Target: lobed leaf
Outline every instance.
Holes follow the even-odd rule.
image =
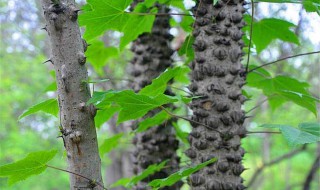
[[[279,19],[273,18],[266,18],[256,22],[253,22],[252,29],[252,41],[255,45],[258,53],[259,53],[267,47],[272,41],[277,39],[288,42],[294,43],[299,45],[299,40],[295,33],[289,29],[296,26],[295,25],[287,21]],[[248,26],[244,29],[249,30]],[[250,21],[251,23],[251,18]]]
[[[100,145],[99,150],[101,157],[105,154],[109,153],[109,152],[120,144],[119,142],[122,137],[123,137],[124,133],[121,133],[117,134],[109,138],[105,139],[101,146]]]
[[[201,163],[195,166],[183,169],[175,173],[170,175],[169,177],[162,179],[156,179],[152,181],[147,185],[151,186],[154,190],[156,190],[163,187],[170,186],[171,186],[180,180],[184,177],[188,176],[197,171],[212,163],[216,162],[216,160],[218,159],[214,158],[208,161]]]
[[[294,146],[302,144],[319,142],[320,138],[320,132],[319,134],[320,128],[320,124],[318,123],[301,123],[298,128],[292,127],[293,126],[274,124],[265,124],[260,127],[269,128],[278,128],[281,132],[287,141],[290,146]]]
[[[79,15],[79,24],[82,26],[86,26],[86,30],[84,34],[84,39],[90,40],[94,38],[103,34],[107,30],[111,30],[122,31],[123,27],[129,19],[130,17],[125,11],[132,1],[133,0],[87,0],[87,4],[82,14]]]
[[[47,165],[46,165],[49,161],[53,159],[57,152],[57,150],[53,150],[49,151],[41,151],[29,153],[25,158],[7,165],[0,166],[0,177],[9,177],[8,184],[11,185],[15,183],[26,179],[34,175],[38,175],[44,171],[47,167]]]
[[[148,166],[148,168],[143,171],[143,172],[138,175],[134,176],[130,178],[123,178],[119,180],[113,184],[112,183],[111,188],[119,186],[123,186],[131,189],[132,187],[140,181],[144,179],[150,175],[161,170],[165,165],[166,165],[167,161],[168,160],[164,161],[159,164],[155,164]]]
[[[164,93],[167,87],[167,83],[171,80],[176,77],[180,77],[181,79],[185,73],[189,72],[189,68],[185,67],[176,67],[172,68],[169,68],[159,76],[157,78],[153,79],[151,84],[149,85],[148,85],[139,91],[139,94],[144,95],[153,96],[157,96]]]
[[[19,116],[18,120],[19,120],[27,116],[35,113],[41,111],[52,115],[56,117],[57,117],[59,110],[57,99],[49,99],[32,106],[26,110]]]
[[[163,109],[162,111],[158,113],[152,117],[146,119],[140,122],[138,127],[134,132],[140,133],[141,132],[145,131],[150,128],[154,126],[160,125],[161,124],[168,120],[170,117]]]

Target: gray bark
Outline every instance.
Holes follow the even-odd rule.
[[[195,59],[190,65],[192,72],[190,90],[197,96],[202,98],[194,99],[190,105],[193,112],[192,121],[191,123],[193,128],[189,136],[190,148],[185,152],[191,159],[193,164],[198,164],[215,157],[218,161],[208,166],[189,177],[189,183],[194,190],[240,190],[244,189],[243,180],[239,175],[245,170],[241,162],[245,152],[241,145],[240,139],[245,137],[246,131],[243,125],[245,118],[244,111],[241,110],[241,106],[244,102],[245,98],[241,93],[241,88],[245,83],[245,72],[240,62],[243,54],[242,50],[244,43],[241,39],[243,35],[241,28],[246,24],[243,20],[243,14],[245,10],[243,7],[243,0],[220,0],[213,6],[213,0],[201,0],[196,2],[193,13],[196,17],[193,34],[195,41],[193,45],[195,52]]]
[[[156,16],[151,33],[147,33],[140,35],[138,39],[133,42],[132,49],[134,56],[131,62],[132,64],[131,74],[134,78],[134,82],[131,87],[137,92],[142,88],[151,83],[152,79],[157,77],[166,69],[171,66],[172,62],[171,55],[175,52],[171,49],[170,44],[173,37],[169,32],[170,26],[169,22],[170,16]],[[164,178],[177,171],[179,167],[179,159],[177,156],[176,151],[178,148],[179,141],[175,137],[171,120],[158,126],[155,126],[144,132],[137,134],[134,139],[135,149],[133,154],[134,158],[134,166],[133,170],[136,174],[141,172],[151,165],[165,160],[169,160],[165,169],[158,172],[141,181],[135,188],[138,190],[150,189],[146,187],[147,183],[153,180],[153,179]],[[162,5],[156,5],[159,9],[159,13],[168,13],[169,9]],[[162,189],[180,189],[181,185],[181,181],[172,186],[164,188]],[[150,117],[161,111],[159,110],[154,110],[146,115]],[[172,92],[167,89],[166,94],[170,95]],[[134,1],[136,4],[138,1]]]
[[[87,107],[86,103],[91,96],[88,85],[85,81],[89,80],[85,64],[86,60],[84,53],[87,48],[81,36],[77,20],[77,12],[79,11],[75,6],[74,0],[55,1],[54,5],[51,0],[42,0],[42,7],[44,11],[44,15],[46,22],[46,29],[48,33],[51,45],[51,61],[54,65],[57,81],[61,128],[62,136],[67,153],[68,169],[69,170],[80,175],[70,174],[70,189],[103,189],[97,183],[102,185],[101,168],[101,162],[98,151],[97,137],[94,122],[94,118],[96,111],[95,107],[91,105]],[[91,179],[92,180],[85,179],[84,177]]]

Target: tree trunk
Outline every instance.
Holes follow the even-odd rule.
[[[87,107],[86,103],[91,97],[87,82],[88,78],[87,70],[85,65],[86,59],[84,53],[87,48],[81,36],[77,20],[77,12],[79,11],[75,6],[74,0],[55,1],[47,0],[42,0],[42,5],[46,22],[46,29],[48,33],[51,45],[51,61],[54,65],[56,75],[58,91],[58,97],[60,113],[61,131],[67,153],[68,169],[79,175],[70,174],[70,189],[80,189],[84,188],[97,189],[102,189],[101,165],[101,161],[99,156],[96,131],[94,123],[94,118],[96,111],[95,107],[91,105]],[[88,178],[92,180],[84,179]],[[99,183],[101,186],[97,185]]]
[[[132,45],[132,51],[134,54],[133,60],[131,61],[132,65],[131,73],[134,78],[134,82],[131,87],[137,92],[142,88],[151,83],[152,80],[158,76],[166,69],[171,66],[172,62],[171,56],[174,51],[170,48],[170,43],[173,37],[169,32],[170,28],[169,20],[170,16],[157,16],[155,20],[151,33],[142,34]],[[164,178],[177,171],[179,166],[179,159],[176,154],[178,147],[179,141],[176,140],[171,121],[165,123],[158,126],[155,126],[144,132],[137,134],[134,139],[134,143],[136,147],[134,153],[134,171],[136,174],[141,172],[149,166],[153,164],[161,162],[168,159],[167,165],[164,169],[141,181],[135,188],[139,190],[147,189],[146,184],[154,179]],[[160,13],[168,13],[169,9],[165,6],[157,4]],[[181,181],[172,186],[163,189],[180,189]],[[159,110],[154,110],[148,114],[149,118],[159,112]],[[171,90],[167,90],[165,94],[172,94]],[[138,1],[134,1],[136,4]]]
[[[245,118],[244,111],[241,110],[241,106],[245,99],[241,92],[241,88],[245,83],[245,72],[240,62],[243,54],[242,50],[244,43],[241,39],[243,35],[241,28],[246,24],[243,20],[243,14],[245,10],[243,7],[243,0],[220,0],[213,6],[213,0],[198,0],[193,10],[196,19],[194,27],[193,35],[195,39],[193,46],[195,51],[195,59],[190,65],[192,72],[190,90],[197,96],[201,97],[193,100],[190,106],[193,112],[192,121],[192,131],[189,136],[190,148],[185,152],[191,159],[193,164],[199,164],[216,156],[217,162],[205,168],[190,176],[189,183],[193,189],[200,190],[241,190],[245,188],[242,183],[243,181],[240,175],[244,170],[241,162],[245,152],[241,145],[240,139],[245,136],[246,131],[243,125]]]

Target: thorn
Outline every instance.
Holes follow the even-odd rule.
[[[43,30],[47,31],[47,26],[45,26],[40,29]]]
[[[64,136],[61,135],[59,136],[55,137],[57,138],[62,138]]]
[[[48,62],[52,62],[50,63],[54,64],[52,60],[50,59],[47,60],[41,64],[44,64]]]

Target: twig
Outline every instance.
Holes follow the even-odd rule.
[[[317,171],[320,166],[320,154],[318,154],[317,157],[314,162],[310,170],[310,171],[307,176],[303,186],[303,190],[310,190],[311,183]]]
[[[150,15],[161,16],[169,16],[173,15],[186,16],[193,16],[195,15],[180,13],[149,13],[151,12],[147,13],[131,12],[126,12],[124,13],[136,15],[146,16]]]
[[[246,112],[246,114],[247,114],[259,107],[269,99],[267,98],[265,99],[260,102],[255,106]]]
[[[254,5],[253,0],[251,0],[252,5],[251,3],[252,14],[251,16],[250,31],[250,36],[248,48],[248,54],[247,59],[246,68],[245,70],[247,74],[248,72],[249,63],[250,59],[251,47],[252,39],[253,27],[254,11]]]
[[[264,133],[277,134],[281,134],[281,132],[267,131],[249,131],[246,133],[251,134]]]
[[[249,73],[258,69],[272,64],[288,59],[297,57],[307,55],[320,53],[320,51],[317,51],[313,52],[303,53],[299,54],[290,56],[279,59],[275,61],[264,64],[263,64],[260,66],[254,68],[248,71],[248,73]]]
[[[85,179],[89,181],[89,183],[93,183],[96,184],[105,190],[109,190],[108,189],[104,187],[101,183],[97,182],[96,181],[89,178],[80,174],[67,170],[55,167],[50,165],[46,165],[47,167],[57,170],[72,174],[80,177]]]
[[[301,148],[294,150],[290,152],[272,160],[269,162],[262,164],[254,173],[247,186],[248,187],[250,187],[254,182],[263,170],[267,167],[269,167],[278,163],[286,159],[288,159],[294,156],[302,151],[306,149],[306,145],[303,145]]]
[[[162,106],[158,107],[160,108],[166,112],[168,114],[173,117],[182,119],[188,121],[192,123],[195,123],[206,127],[209,128],[214,131],[220,133],[218,134],[223,134],[219,131],[211,128],[211,127],[199,122],[192,120],[188,118],[177,115],[176,115],[172,113]]]

